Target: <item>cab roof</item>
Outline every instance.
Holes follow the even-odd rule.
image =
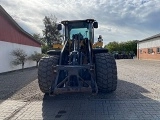
[[[65,20],[60,22],[65,25],[66,24],[70,23],[83,22],[89,22],[87,23],[91,22],[92,23],[96,21],[97,20],[91,19],[87,19],[83,20]]]

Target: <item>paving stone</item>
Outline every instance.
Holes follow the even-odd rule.
[[[5,119],[9,118],[13,115],[11,114],[14,114],[20,110],[24,105],[25,107],[26,102],[18,101],[6,100],[8,101],[4,101],[0,103],[0,111],[1,115],[0,113],[0,118]]]
[[[97,100],[94,102],[92,102],[92,106],[90,104],[90,100],[87,101],[87,104],[84,105],[76,104],[75,100],[71,100],[69,101],[75,103],[69,107],[66,100],[66,105],[64,100],[59,101],[55,100],[54,102],[50,101],[46,101],[26,102],[17,101],[5,100],[7,101],[1,103],[0,106],[0,110],[1,114],[0,115],[0,119],[2,119],[9,118],[13,120],[18,119],[16,120],[31,119],[43,119],[48,120],[46,119],[61,120],[85,120],[89,119],[96,120],[100,119],[101,120],[129,120],[140,120],[138,119],[145,120],[156,120],[160,119],[160,110],[156,110],[152,109],[153,110],[142,109],[138,109],[138,112],[136,108],[136,107],[139,108],[138,104],[143,106],[144,101],[142,99],[134,108],[130,108],[130,112],[125,110],[128,106],[124,103],[134,103],[134,101],[126,100],[120,102],[117,100],[112,102],[104,101],[103,102],[103,106],[99,107],[97,106],[98,109],[90,109],[90,107],[94,106],[96,106],[99,101],[101,106],[102,101],[101,100]],[[153,101],[149,102],[147,100],[147,104],[151,105],[154,104]],[[108,109],[111,107],[109,107],[106,110],[106,106],[108,106],[112,105],[112,109]],[[83,104],[83,99],[82,101],[78,101]],[[121,103],[123,107],[119,108],[121,105]]]

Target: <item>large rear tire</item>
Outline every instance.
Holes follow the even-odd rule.
[[[117,87],[117,68],[115,60],[113,56],[113,55],[106,53],[99,53],[95,55],[95,62],[96,72],[97,84],[99,92],[105,93],[109,93],[115,91]]]
[[[48,95],[49,91],[50,86],[51,88],[51,83],[55,81],[54,80],[56,76],[56,75],[53,70],[53,66],[56,66],[58,64],[59,56],[54,55],[56,56],[45,57],[40,60],[38,70],[38,81],[40,89],[43,93],[47,93]]]

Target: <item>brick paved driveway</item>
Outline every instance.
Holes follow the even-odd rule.
[[[82,100],[46,100],[42,101],[26,102],[10,100],[3,102],[0,106],[0,110],[1,116],[0,114],[0,119],[9,119],[13,120],[18,119],[18,120],[27,119],[38,119],[49,120],[47,119],[54,120],[126,120],[160,120],[160,101],[146,100],[108,100],[88,99]]]
[[[4,75],[0,76],[1,86],[0,90],[4,91],[3,83],[8,83],[10,84],[5,84],[10,91],[17,91],[9,95],[5,93],[4,95],[0,94],[0,120],[16,120],[28,119],[41,120],[76,120],[131,120],[160,120],[160,73],[159,75],[160,62],[137,61],[135,60],[117,60],[118,72],[118,78],[119,78],[117,91],[111,94],[98,94],[97,96],[93,96],[89,94],[70,94],[60,95],[53,97],[49,97],[40,92],[37,81],[30,79],[27,83],[27,79],[25,79],[25,83],[18,85],[22,82],[21,77],[16,77],[16,82],[18,78],[19,83],[13,85],[14,81],[12,78],[15,78],[13,73],[10,78],[11,79],[6,79],[9,77]],[[30,74],[28,70],[26,74]],[[18,76],[17,73],[16,71],[16,76]],[[9,83],[12,81],[13,83]],[[33,71],[30,72],[34,73]],[[17,87],[20,86],[20,88]]]

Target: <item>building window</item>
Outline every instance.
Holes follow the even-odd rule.
[[[159,53],[160,55],[160,47],[157,48],[157,53]]]
[[[153,53],[153,49],[152,48],[148,48],[148,54],[152,54]]]
[[[140,54],[144,53],[142,52],[144,51],[140,50]]]

